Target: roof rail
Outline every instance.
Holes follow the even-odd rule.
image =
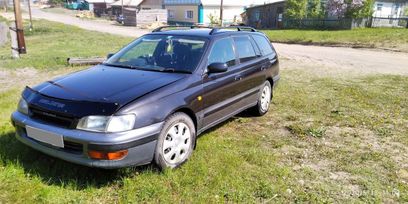
[[[168,28],[188,28],[192,29],[199,28],[208,28],[212,29],[214,27],[209,27],[201,25],[197,25],[185,26],[179,26],[177,25],[173,26],[169,25],[171,26],[162,26],[157,28],[152,31],[153,32],[161,32],[163,29]]]
[[[223,29],[234,29],[234,28],[238,30],[236,31],[250,30],[252,32],[258,32],[255,28],[247,26],[230,26],[228,27],[221,27],[213,28],[210,33],[210,35],[214,34],[220,30]]]

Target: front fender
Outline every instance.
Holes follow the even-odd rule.
[[[191,83],[187,81],[183,83],[191,85],[183,88],[182,84],[175,84],[169,87],[153,92],[130,104],[121,109],[117,114],[121,114],[132,113],[136,114],[136,121],[135,128],[139,128],[160,122],[162,122],[170,115],[178,110],[183,109],[188,109],[195,113],[199,112],[202,108],[202,100],[198,100],[198,97],[202,95],[203,88],[202,87],[201,81],[198,81]],[[196,115],[197,123],[200,117]]]

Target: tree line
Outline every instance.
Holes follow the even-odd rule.
[[[374,4],[374,0],[287,0],[286,5],[285,17],[294,19],[317,18],[324,18],[328,17],[347,18],[363,18],[372,16]]]

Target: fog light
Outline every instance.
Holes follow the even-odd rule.
[[[89,152],[88,150],[88,154],[90,158],[100,160],[118,160],[123,158],[128,155],[128,150],[124,150],[113,152],[106,152],[90,150]]]

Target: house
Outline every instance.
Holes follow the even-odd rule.
[[[214,22],[219,20],[220,16],[220,0],[164,0],[164,5],[168,12],[168,24],[183,24],[187,25],[196,24],[210,24]],[[264,4],[266,0],[223,0],[223,24],[230,24],[241,20],[240,14],[244,11],[246,7],[256,5]]]
[[[376,0],[374,6],[374,10],[373,17],[386,18],[398,18],[404,16],[404,10],[408,5],[408,0]]]
[[[111,5],[112,15],[115,16],[123,15],[123,21],[124,25],[129,26],[147,26],[153,24],[153,23],[164,24],[167,22],[167,11],[163,7],[163,0],[119,0]],[[121,8],[123,4],[123,9]]]
[[[244,18],[244,24],[256,28],[282,28],[283,24],[283,18],[284,8],[286,3],[285,0],[277,0],[273,1],[268,1],[271,2],[263,5],[260,5],[247,8],[245,13],[243,14]]]
[[[111,3],[112,9],[112,15],[118,16],[118,15],[122,14],[122,3],[124,8],[131,8],[139,10],[147,10],[158,9],[162,9],[164,8],[163,4],[163,0],[119,0],[112,4]]]
[[[89,10],[93,12],[96,16],[100,17],[101,15],[109,13],[107,11],[107,10],[110,5],[111,4],[115,1],[113,0],[86,0],[84,1],[88,3],[88,6]]]

